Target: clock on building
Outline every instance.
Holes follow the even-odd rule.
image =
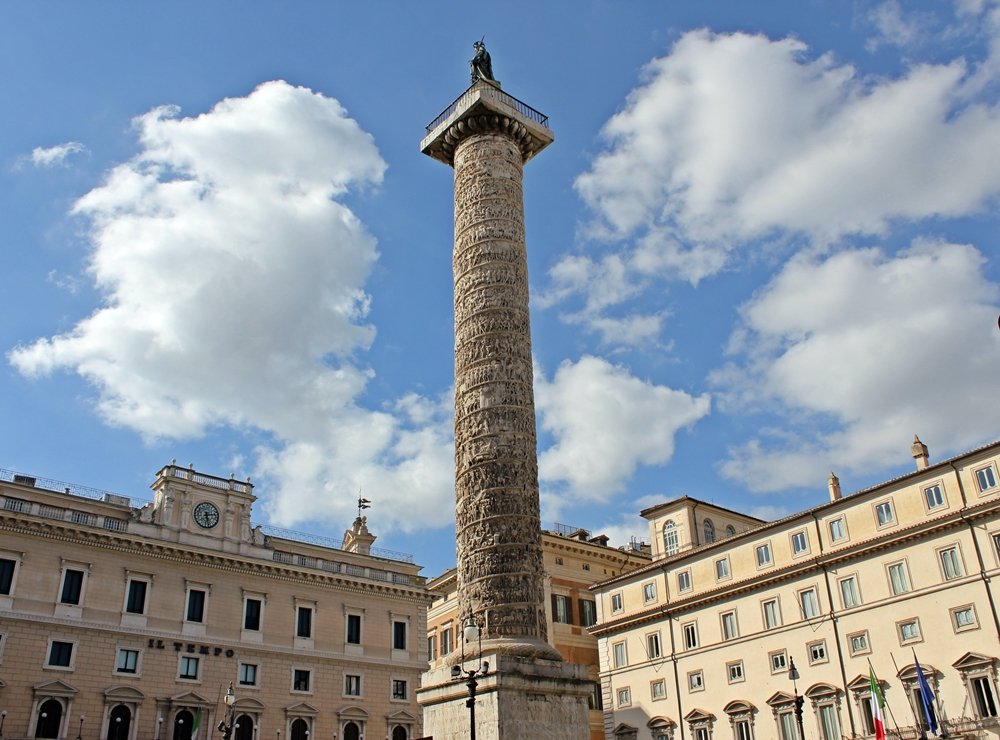
[[[197,525],[203,528],[210,529],[217,525],[220,517],[218,508],[213,504],[209,502],[201,502],[194,507],[194,519]]]

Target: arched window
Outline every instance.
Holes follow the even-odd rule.
[[[235,736],[235,740],[253,740],[254,726],[253,718],[246,714],[242,714],[236,719]]]
[[[351,721],[344,724],[343,735],[344,740],[360,740],[360,730],[358,726],[355,722]]]
[[[726,535],[727,537],[731,537],[735,535],[736,533],[735,527],[732,525],[727,525],[726,528]]]
[[[109,715],[108,727],[107,731],[106,740],[127,740],[129,737],[131,717],[131,712],[129,708],[123,704],[119,704],[112,709]]]
[[[306,720],[301,718],[296,718],[291,725],[290,736],[291,740],[307,740],[309,733],[309,728]]]
[[[173,740],[191,740],[193,721],[193,713],[185,709],[178,712],[175,716],[173,727]]]
[[[678,535],[675,524],[672,520],[667,520],[663,526],[663,532],[664,550],[666,555],[671,555],[677,553],[679,549],[679,542]]]
[[[715,542],[715,530],[713,522],[710,519],[706,518],[703,525],[704,529],[704,543],[707,544]]]
[[[398,725],[393,728],[392,734],[392,740],[408,740],[408,733],[405,727]]]
[[[62,704],[57,699],[49,699],[42,703],[39,708],[36,725],[35,738],[57,738],[60,730],[63,710]]]

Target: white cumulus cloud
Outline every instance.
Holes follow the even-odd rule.
[[[537,369],[535,379],[536,399],[541,429],[553,435],[556,441],[539,456],[539,478],[544,488],[569,493],[563,500],[574,498],[593,501],[607,501],[619,493],[639,465],[662,465],[673,457],[675,437],[680,430],[690,427],[710,412],[709,395],[696,396],[635,377],[624,368],[597,357],[585,356],[576,362],[567,361],[561,364],[550,381]]]
[[[33,165],[42,168],[49,168],[57,166],[64,165],[66,161],[71,155],[88,151],[82,143],[72,141],[46,148],[40,147],[33,148],[30,158]]]
[[[286,524],[329,516],[343,521],[360,489],[380,497],[387,528],[446,523],[453,488],[450,415],[440,402],[405,398],[384,409],[368,410],[356,402],[373,373],[361,359],[376,331],[366,320],[370,300],[363,287],[378,256],[374,239],[350,209],[337,199],[351,191],[380,184],[386,166],[372,140],[334,99],[279,81],[264,83],[246,97],[225,99],[203,115],[183,118],[175,107],[160,107],[136,119],[140,153],[112,169],[105,182],[78,200],[73,211],[89,221],[92,248],[87,269],[104,297],[102,305],[67,332],[13,349],[8,359],[23,375],[40,376],[63,369],[78,373],[97,390],[97,409],[109,423],[134,429],[148,438],[192,438],[217,425],[262,430],[272,442],[256,451],[255,473],[265,475],[278,494],[265,503],[276,522]]]
[[[886,460],[899,459],[917,433],[939,456],[995,437],[999,419],[993,400],[1000,396],[1000,337],[996,325],[1000,304],[1000,287],[983,276],[984,257],[975,247],[921,239],[891,258],[878,249],[851,249],[824,259],[799,255],[741,309],[744,325],[734,335],[730,349],[736,360],[713,376],[722,408],[747,412],[780,409],[782,420],[730,452],[721,472],[761,492],[796,486],[822,485],[827,471],[846,472],[879,469]]]

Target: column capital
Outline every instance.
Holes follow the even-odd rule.
[[[453,166],[455,146],[464,138],[477,133],[498,132],[509,136],[518,143],[525,163],[555,140],[554,135],[548,127],[548,118],[526,104],[501,90],[499,83],[480,79],[474,83],[433,121],[426,127],[427,133],[420,143],[421,152],[446,164]]]

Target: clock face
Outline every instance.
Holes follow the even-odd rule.
[[[209,502],[200,502],[194,509],[194,520],[200,527],[208,529],[215,527],[218,523],[219,519],[219,511],[215,505]]]

